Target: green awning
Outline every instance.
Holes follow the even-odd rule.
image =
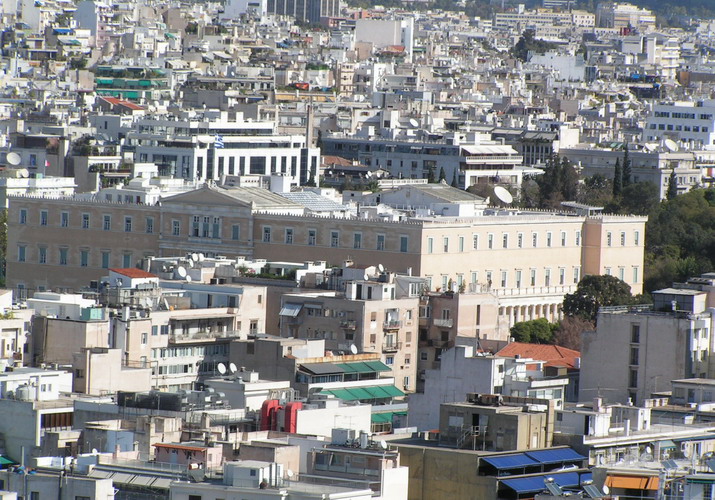
[[[16,462],[3,456],[0,456],[0,466],[4,466],[11,465],[15,464]]]
[[[659,443],[661,449],[662,448],[676,448],[676,444],[671,440],[664,440]]]
[[[369,373],[385,371],[390,371],[390,368],[381,362],[379,361],[371,361],[367,362],[360,362],[338,363],[335,364],[340,367],[347,373]]]
[[[386,385],[382,386],[358,387],[339,389],[329,389],[321,391],[322,394],[331,394],[338,398],[346,401],[367,400],[381,399],[397,397],[401,397],[405,395],[403,392],[393,385]]]
[[[394,416],[403,416],[407,414],[407,412],[387,412],[383,413],[373,413],[371,416],[371,423],[392,423]]]
[[[167,32],[165,33],[165,37],[166,37],[170,39],[176,39],[176,36],[174,34]]]

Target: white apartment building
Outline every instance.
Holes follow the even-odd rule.
[[[590,399],[599,395],[612,402],[640,404],[655,392],[669,390],[671,380],[696,377],[712,378],[715,373],[715,365],[712,354],[715,349],[713,334],[713,306],[715,302],[715,277],[712,273],[691,280],[677,287],[658,291],[653,294],[654,302],[652,307],[633,307],[625,306],[600,308],[596,332],[585,332],[583,336],[581,358],[580,399]]]
[[[644,31],[655,28],[656,18],[652,11],[634,5],[629,3],[607,2],[600,2],[597,8],[596,15],[596,22],[598,27],[619,29],[631,27]]]
[[[225,176],[266,176],[278,174],[288,177],[292,185],[301,185],[318,174],[320,151],[316,148],[310,147],[304,135],[277,135],[274,122],[247,120],[241,112],[234,113],[205,111],[201,114],[185,113],[180,116],[171,115],[142,118],[135,122],[133,130],[127,133],[127,145],[134,149],[135,161],[156,163],[163,175],[197,181],[219,181]]]
[[[681,101],[656,104],[647,119],[642,138],[649,141],[668,139],[683,143],[688,143],[692,147],[706,146],[715,144],[715,100],[707,100],[694,102]]]

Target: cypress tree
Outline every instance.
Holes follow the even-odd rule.
[[[678,195],[677,188],[677,178],[674,169],[671,172],[669,179],[668,188],[666,193],[666,197],[669,201],[673,199]]]
[[[623,157],[622,174],[622,186],[625,187],[631,184],[632,178],[632,174],[631,161],[629,157],[629,150],[626,144]]]
[[[613,196],[619,196],[621,193],[623,185],[623,177],[622,170],[620,162],[620,159],[616,159],[616,163],[614,168],[613,189]]]
[[[438,182],[445,181],[446,181],[446,174],[443,166],[440,169]]]

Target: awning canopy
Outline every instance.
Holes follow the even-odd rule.
[[[286,303],[281,309],[279,313],[280,316],[295,317],[299,314],[302,309],[302,305],[294,303]]]
[[[3,456],[0,456],[0,466],[4,466],[11,465],[17,463],[12,460]]]
[[[344,373],[344,370],[335,364],[331,363],[304,363],[300,365],[301,369],[302,369],[311,373],[314,375],[333,374],[339,374]]]
[[[578,472],[567,472],[565,473],[555,473],[511,479],[502,479],[501,483],[518,493],[533,493],[546,490],[545,481],[548,478],[553,478],[555,483],[561,487],[575,487],[579,486],[581,481],[586,480],[586,477],[581,478]]]
[[[550,464],[586,460],[586,457],[579,454],[570,448],[560,448],[558,449],[551,449],[525,452],[526,455],[540,463],[545,464]]]
[[[676,448],[676,444],[671,440],[666,440],[659,442],[660,449],[661,448]]]
[[[539,462],[538,462],[522,453],[523,454],[518,454],[503,456],[483,457],[481,460],[489,464],[498,469],[505,469],[522,468],[535,465],[539,465]]]
[[[610,488],[628,489],[637,490],[657,490],[659,485],[659,478],[655,476],[616,475],[609,475],[606,480],[605,484]]]
[[[407,415],[407,412],[387,412],[383,413],[373,413],[371,416],[371,423],[392,423],[394,416],[403,416]]]
[[[381,399],[397,397],[401,397],[405,395],[402,391],[393,385],[384,385],[382,386],[360,387],[326,389],[320,392],[323,394],[331,394],[338,398],[346,401],[367,400]]]
[[[368,361],[364,362],[336,363],[336,366],[340,367],[347,373],[368,373],[390,371],[391,369],[386,365],[380,361]]]

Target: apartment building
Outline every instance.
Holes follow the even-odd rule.
[[[693,102],[683,101],[655,104],[647,119],[643,132],[643,140],[654,140],[671,139],[677,142],[689,143],[693,146],[707,146],[715,144],[715,100]]]
[[[153,116],[139,119],[132,130],[127,133],[127,145],[134,150],[135,160],[139,162],[151,161],[159,165],[162,175],[200,181],[221,180],[224,176],[243,175],[267,176],[273,174],[280,174],[289,178],[292,185],[301,185],[318,175],[320,150],[308,144],[305,135],[284,135],[276,133],[274,122],[246,120],[241,112],[234,113],[206,111],[202,114],[186,113],[181,116]]]
[[[354,344],[358,352],[380,353],[382,362],[391,369],[399,387],[412,393],[416,387],[416,377],[419,313],[418,290],[411,296],[399,296],[395,283],[388,278],[381,281],[360,280],[347,283],[344,295],[333,292],[321,293],[287,294],[282,296],[281,323],[281,335],[285,337],[325,339],[326,348],[348,352]]]
[[[600,2],[597,8],[596,15],[596,24],[598,27],[619,29],[630,28],[634,28],[640,31],[647,31],[655,28],[656,18],[652,11],[634,5],[629,3],[609,2]]]
[[[8,224],[8,286],[36,290],[81,288],[107,274],[110,267],[130,268],[147,256],[184,256],[195,251],[210,255],[236,255],[278,261],[313,261],[317,254],[331,265],[352,259],[356,266],[381,264],[390,271],[426,277],[429,289],[447,290],[451,281],[457,288],[479,283],[498,294],[515,298],[511,313],[515,319],[528,319],[544,309],[534,298],[546,294],[570,293],[584,274],[613,274],[630,285],[633,293],[641,293],[645,217],[627,216],[506,212],[470,217],[407,217],[393,221],[378,217],[345,218],[305,216],[303,207],[259,188],[222,189],[208,186],[166,199],[158,206],[97,202],[78,199],[11,197]]]
[[[709,274],[700,278],[692,279],[687,283],[653,293],[654,306],[639,308],[620,307],[602,308],[599,314],[596,331],[583,333],[580,390],[580,399],[588,399],[601,396],[611,402],[640,404],[652,394],[668,389],[670,381],[693,377],[712,378],[715,374],[712,355],[713,349],[713,316],[712,311],[715,276]]]

